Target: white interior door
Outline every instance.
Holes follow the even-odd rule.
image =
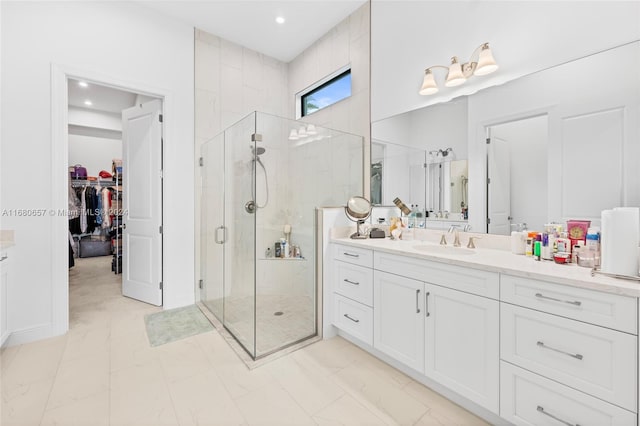
[[[488,233],[493,234],[510,235],[510,231],[511,213],[510,208],[511,202],[510,179],[510,161],[509,146],[506,141],[496,137],[491,137],[488,149]]]
[[[161,119],[162,103],[159,99],[122,111],[123,127],[123,207],[124,211],[123,250],[123,295],[158,306],[162,305],[162,228],[162,126]]]

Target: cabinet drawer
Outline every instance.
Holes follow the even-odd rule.
[[[501,279],[501,300],[518,305],[571,318],[590,323],[631,333],[637,335],[637,298],[628,297],[541,281],[502,274]]]
[[[429,283],[491,298],[498,299],[499,295],[499,274],[491,272],[479,270],[409,257],[379,252],[374,252],[374,269],[391,273]]]
[[[373,267],[373,251],[371,250],[339,244],[334,244],[333,254],[334,259],[353,264],[371,268]]]
[[[636,411],[637,397],[636,381],[637,373],[637,337],[632,335],[503,303],[501,307],[501,358],[514,364],[632,411]]]
[[[500,413],[501,417],[516,425],[540,425],[557,426],[561,425],[628,426],[636,425],[637,419],[635,414],[621,408],[585,394],[505,362],[501,362],[501,396]]]
[[[334,293],[334,317],[333,324],[338,328],[348,333],[366,343],[372,346],[373,342],[373,310],[369,307]]]
[[[340,261],[335,261],[334,266],[335,266],[334,273],[335,278],[333,291],[344,296],[369,306],[373,306],[373,269],[350,264]]]

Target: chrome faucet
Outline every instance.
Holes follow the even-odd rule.
[[[454,239],[453,246],[456,247],[460,247],[461,245],[459,237],[459,233],[458,231],[459,225],[456,225],[454,224],[450,226],[448,231],[449,233],[454,232]]]

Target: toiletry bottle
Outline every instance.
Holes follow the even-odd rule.
[[[407,228],[412,228],[414,227],[416,211],[416,206],[412,204],[411,205],[411,210],[408,216]]]
[[[416,210],[417,210],[416,214],[416,218],[415,225],[414,227],[419,228],[423,228],[424,226],[423,215],[423,211],[418,207],[420,206],[416,205]]]
[[[533,256],[533,250],[535,239],[537,233],[533,231],[529,232],[528,231],[525,247],[525,254],[528,258],[529,257]]]
[[[526,251],[526,242],[527,234],[524,230],[525,225],[521,223],[513,224],[511,225],[516,229],[511,232],[511,249],[512,253],[520,255],[524,255]]]
[[[282,254],[281,249],[281,243],[276,241],[274,251],[274,255],[276,258],[280,258]]]
[[[587,232],[585,245],[586,249],[592,251],[594,256],[595,262],[595,266],[599,266],[600,260],[600,227],[590,227]]]
[[[565,232],[560,232],[560,235],[556,242],[557,248],[557,252],[560,253],[571,253],[571,242],[569,238],[567,237],[567,233]]]
[[[542,238],[542,237],[541,233],[537,235],[534,243],[533,256],[535,260],[540,261],[541,259]]]

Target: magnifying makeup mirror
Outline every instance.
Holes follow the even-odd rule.
[[[354,196],[349,199],[345,208],[345,215],[352,221],[357,222],[357,231],[349,237],[353,239],[365,239],[368,237],[360,232],[360,227],[371,214],[371,205],[370,201],[363,197],[359,196]]]

